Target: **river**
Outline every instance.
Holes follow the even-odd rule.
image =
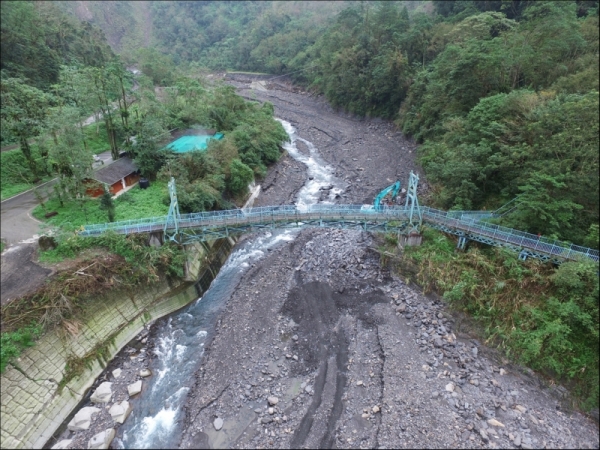
[[[185,403],[190,381],[202,358],[205,342],[209,339],[221,312],[246,269],[261,259],[267,251],[284,242],[293,240],[299,230],[277,230],[272,232],[262,233],[244,242],[236,247],[204,295],[182,310],[161,321],[150,344],[156,356],[150,368],[155,375],[148,379],[147,388],[139,399],[132,400],[133,412],[121,428],[113,445],[122,448],[173,448],[177,446],[181,437],[183,418],[182,408]],[[327,203],[332,203],[336,195],[342,191],[340,182],[335,178],[333,169],[323,161],[317,148],[310,142],[298,136],[293,126],[287,121],[279,119],[291,140],[282,146],[295,159],[306,165],[308,180],[297,195],[296,205],[300,210],[318,202],[320,189],[331,187]],[[297,149],[297,141],[303,142],[309,150],[308,156]]]

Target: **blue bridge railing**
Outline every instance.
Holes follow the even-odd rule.
[[[321,226],[332,226],[355,221],[363,223],[380,223],[407,222],[409,218],[409,209],[398,206],[384,207],[377,209],[362,205],[343,205],[315,204],[300,210],[293,205],[276,206],[182,214],[177,224],[179,231],[194,230],[200,233],[196,235],[196,239],[202,239],[202,232],[225,227],[253,227],[264,223],[272,226],[282,226],[287,223],[295,223],[300,227],[303,221],[314,223],[317,219]],[[495,217],[494,213],[478,211],[443,211],[421,206],[421,210],[423,222],[440,230],[473,240],[496,246],[506,246],[525,253],[529,256],[536,257],[546,260],[551,259],[555,261],[585,259],[599,261],[599,250],[549,239],[525,232],[484,222],[483,219]],[[95,236],[110,230],[122,234],[156,232],[173,229],[175,225],[171,223],[165,228],[168,216],[161,216],[102,224],[86,225],[78,233],[83,236]],[[214,234],[210,234],[207,238],[214,238]]]

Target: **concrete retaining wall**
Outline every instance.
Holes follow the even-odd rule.
[[[194,301],[207,287],[208,274],[214,272],[215,264],[219,267],[229,254],[234,242],[230,239],[223,239],[206,245],[195,245],[190,248],[189,262],[186,268],[186,280],[179,280],[170,285],[165,278],[152,285],[137,287],[134,294],[126,289],[114,289],[101,296],[89,300],[82,324],[77,335],[72,336],[60,330],[52,330],[43,335],[33,347],[23,352],[13,367],[9,365],[1,377],[1,402],[0,447],[5,448],[41,448],[83,398],[108,361],[114,357],[128,342],[141,332],[145,324],[170,313]],[[81,374],[64,384],[67,361],[74,358],[87,362]],[[102,352],[105,360],[97,356]],[[195,280],[204,280],[203,285]],[[65,385],[59,390],[59,384]]]

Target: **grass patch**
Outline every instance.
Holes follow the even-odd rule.
[[[20,149],[15,149],[0,153],[0,199],[4,200],[34,187],[34,178],[27,161]],[[53,178],[43,172],[43,161],[41,160],[37,146],[32,145],[32,154],[37,164],[40,174],[40,180],[37,184],[43,183]]]
[[[83,130],[88,150],[91,154],[98,154],[106,151],[110,151],[110,146],[107,135],[105,123],[101,121],[98,125],[94,123],[83,127]],[[98,133],[95,131],[98,130]]]
[[[513,360],[542,372],[556,382],[567,383],[575,395],[580,406],[586,411],[599,406],[599,293],[598,264],[590,262],[566,262],[557,267],[534,260],[520,261],[517,253],[501,248],[482,248],[471,242],[467,252],[455,252],[455,239],[426,228],[422,247],[406,247],[404,257],[418,268],[415,280],[427,291],[434,291],[443,296],[453,308],[466,312],[482,325],[487,343],[495,345]]]
[[[45,204],[45,209],[38,205],[31,213],[34,217],[51,225],[73,230],[87,224],[102,223],[108,222],[107,212],[100,209],[100,200],[88,198],[83,201],[75,201],[65,202],[63,208],[57,199],[49,199]],[[155,181],[146,189],[142,189],[136,186],[114,200],[115,208],[115,220],[119,221],[149,217],[164,216],[168,213],[169,206],[164,204],[163,200],[168,198],[167,182]],[[47,211],[57,211],[57,215],[49,219],[44,218]]]
[[[32,325],[25,326],[12,332],[5,332],[1,333],[0,342],[0,372],[3,372],[10,361],[18,357],[25,348],[33,346],[37,337],[41,334],[42,328],[37,324],[30,324]]]

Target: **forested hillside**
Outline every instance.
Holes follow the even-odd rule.
[[[436,192],[429,201],[443,208],[494,209],[518,196],[514,209],[501,220],[504,224],[588,245],[598,245],[598,1],[537,2],[516,0],[512,1],[354,2],[67,2],[62,6],[105,29],[114,48],[121,51],[129,62],[135,62],[156,83],[168,85],[174,82],[172,67],[179,66],[217,70],[242,70],[280,74],[290,73],[294,80],[324,94],[333,105],[356,114],[393,119],[402,130],[422,144],[419,157]]]
[[[43,90],[47,90],[58,81],[60,66],[64,64],[78,64],[99,67],[115,56],[106,41],[101,30],[85,22],[81,22],[66,14],[51,2],[2,2],[0,20],[2,53],[0,51],[0,67],[3,77],[25,78],[28,84]]]
[[[291,65],[290,71],[312,63],[313,69],[298,73],[297,77],[326,95],[333,104],[355,113],[394,118],[403,131],[423,143],[420,149],[421,160],[428,177],[436,185],[436,192],[431,201],[445,208],[474,209],[495,208],[517,196],[516,208],[503,219],[504,224],[589,245],[597,245],[598,195],[598,2],[476,2],[434,2],[435,14],[409,14],[392,3],[381,2],[370,10],[363,6],[344,10],[329,29]]]

